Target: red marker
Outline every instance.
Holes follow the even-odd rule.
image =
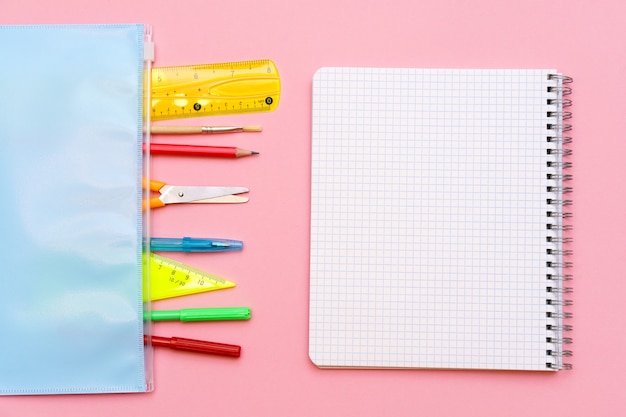
[[[152,143],[150,145],[150,153],[154,155],[170,155],[193,156],[218,157],[223,158],[236,158],[254,155],[258,154],[258,152],[251,151],[234,147],[209,146],[191,145],[168,144]],[[144,143],[143,149],[145,153],[146,147]]]
[[[144,344],[150,339],[152,345],[155,346],[168,347],[173,349],[220,355],[234,357],[240,357],[241,347],[237,345],[225,344],[199,340],[176,337],[166,338],[168,337],[152,336],[144,335]]]

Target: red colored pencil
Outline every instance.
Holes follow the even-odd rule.
[[[170,155],[193,156],[219,157],[222,158],[238,158],[258,154],[258,152],[251,151],[234,147],[207,146],[191,145],[168,144],[152,143],[150,145],[150,153],[154,155]],[[143,149],[145,153],[146,147],[144,143]]]

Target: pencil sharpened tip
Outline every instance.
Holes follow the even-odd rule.
[[[253,151],[251,151],[251,155],[259,155],[259,152]]]

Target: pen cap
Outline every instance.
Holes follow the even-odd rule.
[[[193,351],[203,353],[209,353],[235,357],[240,357],[241,347],[237,345],[226,344],[199,340],[176,337],[172,337],[171,340],[170,347],[174,349]]]
[[[184,309],[180,311],[180,320],[185,322],[192,321],[232,320],[248,320],[251,316],[251,310],[247,307],[229,307],[225,308],[194,308]]]
[[[243,247],[243,243],[237,240],[223,239],[196,239],[188,237],[183,237],[183,243],[184,251],[189,252],[204,252],[210,249],[210,251],[226,251],[241,250]]]
[[[241,347],[237,345],[226,344],[207,341],[175,337],[170,338],[158,336],[144,336],[144,342],[150,341],[154,346],[168,347],[172,349],[220,355],[234,357],[239,357],[241,352]]]
[[[189,237],[177,238],[161,238],[153,237],[150,242],[152,251],[169,251],[192,252],[215,252],[241,250],[243,247],[243,242],[238,240],[211,238],[193,238]]]

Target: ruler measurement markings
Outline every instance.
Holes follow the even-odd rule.
[[[150,285],[150,294],[152,300],[157,300],[198,293],[223,289],[234,287],[235,283],[214,275],[191,267],[175,260],[152,253],[150,255],[151,264]]]
[[[192,65],[176,67],[153,68],[153,84],[152,113],[155,120],[161,120],[179,117],[188,117],[223,114],[233,114],[260,111],[271,111],[276,107],[280,94],[280,80],[275,66],[271,60],[258,60],[231,63]]]

